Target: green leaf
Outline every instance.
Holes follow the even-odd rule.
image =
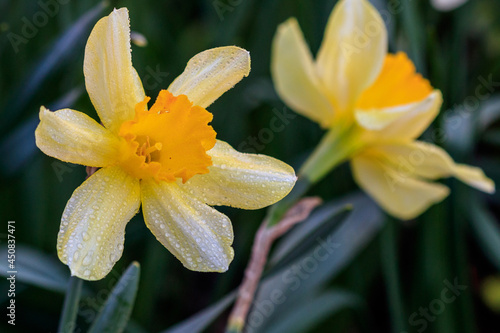
[[[500,146],[500,130],[496,129],[498,130],[491,130],[485,133],[484,136],[484,141],[490,144]]]
[[[82,280],[75,276],[71,276],[67,292],[65,298],[63,309],[60,320],[58,332],[73,332],[76,327],[76,321],[81,293],[83,280]]]
[[[217,302],[196,314],[185,320],[173,326],[168,329],[161,332],[162,333],[194,333],[201,332],[207,327],[226,310],[229,306],[235,299],[237,294],[236,291],[233,291]]]
[[[358,296],[350,292],[342,290],[331,290],[314,296],[310,299],[306,301],[298,303],[291,311],[284,313],[280,313],[276,318],[273,325],[266,329],[266,333],[279,333],[284,332],[291,333],[308,332],[317,325],[330,316],[339,311],[346,308],[360,307],[363,303],[362,299]]]
[[[133,262],[124,273],[113,289],[110,295],[103,306],[99,314],[90,328],[89,333],[112,332],[123,332],[129,319],[135,300],[138,288],[140,273],[140,267],[137,262]]]
[[[485,254],[495,266],[500,271],[500,228],[498,222],[495,218],[478,199],[473,200],[469,210],[471,226],[473,230],[479,245],[483,250]]]
[[[11,176],[17,171],[23,170],[24,166],[30,161],[37,149],[35,142],[34,134],[35,130],[39,123],[39,117],[37,113],[18,126],[4,139],[0,143],[0,156],[9,156],[9,158],[0,160],[0,169],[4,176]],[[54,110],[71,107],[82,94],[84,90],[82,85],[71,90],[65,95],[49,106],[49,109]],[[11,148],[15,146],[15,151]]]
[[[275,266],[277,263],[281,267],[294,260],[317,244],[316,241],[317,238],[326,234],[330,234],[350,213],[353,205],[349,204],[342,205],[334,202],[327,205],[324,205],[315,211],[307,220],[307,222],[301,223],[289,232],[278,244],[274,250],[269,261],[269,265]],[[277,267],[272,268],[277,270]]]
[[[250,324],[253,316],[262,317],[262,321],[254,330],[263,331],[267,329],[268,325],[275,325],[275,319],[273,315],[286,311],[291,311],[300,304],[306,302],[305,298],[319,289],[327,282],[339,274],[374,237],[379,231],[383,224],[384,216],[377,205],[364,194],[354,194],[332,202],[341,207],[352,203],[353,210],[341,224],[338,228],[329,234],[325,234],[315,239],[316,246],[302,255],[285,267],[265,280],[261,285],[254,301],[255,306],[248,316]],[[265,311],[264,316],[260,313],[259,304],[271,304],[269,311]],[[329,222],[329,218],[327,214],[324,219],[312,220],[319,225]],[[305,220],[301,225],[307,225],[310,220]],[[277,298],[283,301],[276,302]]]
[[[406,316],[402,296],[398,260],[398,231],[397,226],[399,225],[400,221],[391,218],[387,221],[384,229],[381,234],[381,261],[382,271],[385,282],[388,306],[391,320],[392,331],[396,333],[404,331],[406,327]]]
[[[401,21],[403,30],[409,42],[409,55],[415,64],[418,72],[425,75],[425,71],[426,67],[424,62],[425,46],[424,24],[422,24],[421,15],[418,4],[412,1],[407,1],[401,5],[402,11],[402,17]]]
[[[83,15],[63,34],[58,39],[43,58],[39,60],[34,68],[19,87],[12,95],[10,101],[7,102],[9,112],[4,114],[3,120],[0,126],[2,132],[7,130],[15,119],[21,115],[28,105],[35,94],[46,87],[44,83],[55,70],[60,67],[62,62],[67,61],[75,54],[83,48],[84,42],[90,32],[91,28],[106,5],[106,2],[102,2],[92,8]]]
[[[68,285],[69,277],[69,269],[57,259],[52,256],[47,255],[39,251],[17,243],[16,248],[16,254],[15,269],[17,272],[16,278],[18,281],[46,289],[65,293]],[[1,248],[2,258],[0,262],[0,275],[7,277],[9,275],[7,272],[12,270],[7,267],[7,257],[8,249],[6,245]]]
[[[484,102],[483,103],[479,111],[479,131],[481,132],[485,130],[492,124],[500,119],[500,95],[494,95]]]
[[[322,229],[322,225],[332,223],[331,218],[345,211],[346,207],[354,207],[351,213],[337,230],[320,239],[319,245],[305,253],[283,269],[272,269],[277,274],[269,274],[261,280],[260,289],[254,302],[269,302],[268,297],[277,291],[286,294],[286,304],[298,304],[293,301],[298,296],[310,294],[311,288],[292,289],[288,286],[286,275],[292,267],[306,258],[313,256],[315,251],[325,242],[333,242],[333,245],[339,244],[338,248],[334,247],[333,252],[318,266],[313,275],[309,276],[310,282],[309,286],[315,288],[340,272],[363,247],[369,242],[382,226],[383,215],[376,204],[363,194],[355,194],[326,204],[326,208],[319,210],[305,221],[296,227],[293,232],[283,237],[283,245],[280,245],[282,254],[281,258],[287,258],[286,253],[294,253],[288,244],[296,244],[299,238],[297,234],[302,232],[315,234],[317,230],[328,230],[328,228]],[[213,322],[234,300],[236,296],[235,290],[214,304],[191,317],[162,332],[163,333],[182,333],[186,332],[193,333],[201,332]],[[350,240],[344,244],[339,241],[346,239]]]

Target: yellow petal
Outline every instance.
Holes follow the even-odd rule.
[[[116,162],[119,150],[119,139],[106,129],[84,113],[68,109],[63,109],[53,112],[42,106],[40,112],[40,123],[35,132],[36,144],[38,148],[48,155],[67,162],[97,167],[109,166]]]
[[[322,44],[318,53],[317,64],[317,70],[323,81],[336,107],[336,112],[350,110],[354,105],[362,92],[374,82],[382,68],[387,50],[387,31],[381,16],[373,6],[366,0],[341,0],[334,8],[329,19]]]
[[[140,190],[139,181],[131,177],[117,167],[110,167],[99,170],[75,190],[63,213],[57,246],[59,259],[70,267],[72,275],[88,280],[97,280],[106,276],[121,256],[123,249],[125,229],[126,224],[138,211],[140,204]]]
[[[445,150],[439,147],[425,142],[416,141],[409,143],[397,143],[379,146],[376,149],[377,154],[384,160],[391,164],[393,168],[403,175],[408,175],[412,177],[418,177],[430,179],[435,179],[453,176],[467,184],[487,193],[493,193],[495,190],[495,185],[493,181],[485,176],[484,172],[479,168],[461,164],[456,164]]]
[[[315,69],[312,56],[297,22],[293,17],[279,26],[273,41],[272,51],[271,68],[275,88],[280,96],[289,106],[302,115],[318,123],[324,127],[329,126],[334,115],[333,106],[328,100],[325,94],[321,91],[322,87]]]
[[[459,164],[454,166],[454,177],[471,186],[477,189],[487,193],[491,194],[495,193],[495,183],[489,178],[484,174],[483,170],[477,167],[461,164]]]
[[[146,224],[161,244],[179,259],[186,268],[196,271],[213,272],[225,272],[234,256],[234,252],[231,246],[233,239],[233,233],[230,221],[225,215],[199,201],[177,184],[164,182],[157,183],[153,180],[143,180],[141,184],[141,193],[143,208],[143,212]]]
[[[433,204],[441,201],[449,194],[449,190],[446,186],[436,183],[431,183],[403,174],[394,169],[390,164],[386,164],[370,154],[363,154],[352,159],[351,164],[354,178],[360,187],[366,192],[386,211],[390,214],[398,218],[406,220],[414,218],[424,212],[427,208]]]
[[[359,125],[368,130],[372,131],[373,137],[380,139],[413,139],[421,135],[424,130],[431,124],[439,112],[442,102],[442,96],[440,90],[435,90],[426,98],[421,101],[402,105],[377,109],[357,109],[355,112],[356,119]]]
[[[103,124],[113,132],[117,133],[120,126],[123,122],[132,119],[135,114],[135,105],[144,100],[145,96],[141,81],[132,65],[131,54],[129,19],[126,7],[113,11],[110,15],[99,20],[92,31],[86,45],[84,61],[84,71],[86,87],[92,102]]]
[[[213,149],[207,152],[212,158],[213,163],[208,174],[197,175],[181,186],[194,195],[199,200],[210,205],[223,205],[246,209],[259,209],[270,205],[280,200],[289,193],[295,184],[296,178],[293,168],[285,163],[271,157],[263,155],[239,153],[228,144],[219,140]]]
[[[187,95],[190,101],[199,106],[206,108],[222,95],[222,94],[230,89],[244,77],[248,76],[250,69],[250,57],[249,52],[241,48],[234,46],[226,46],[207,50],[200,53],[191,58],[182,74],[174,80],[168,89],[175,96],[183,94]]]

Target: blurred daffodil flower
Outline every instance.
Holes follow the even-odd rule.
[[[141,205],[146,224],[158,240],[190,270],[225,272],[233,258],[233,231],[228,217],[214,209],[211,205],[225,205],[248,209],[258,209],[274,203],[284,197],[295,184],[296,179],[293,168],[271,157],[239,153],[226,143],[216,140],[216,132],[208,124],[213,117],[205,108],[250,73],[250,58],[247,51],[233,46],[211,49],[200,53],[189,61],[185,70],[166,90],[162,90],[149,111],[143,87],[131,61],[129,18],[127,8],[122,8],[101,19],[95,26],[88,40],[85,51],[84,68],[86,88],[104,127],[83,113],[68,109],[52,112],[42,107],[40,113],[40,123],[36,131],[36,144],[46,154],[64,161],[101,168],[75,190],[63,213],[57,246],[59,258],[70,267],[72,275],[89,280],[101,279],[109,272],[122,254],[126,224],[138,211]]]
[[[429,82],[417,73],[413,64],[404,53],[387,54],[387,33],[383,20],[375,8],[367,0],[340,0],[330,16],[316,60],[312,56],[296,20],[292,18],[279,26],[273,44],[271,69],[276,90],[284,101],[297,112],[319,124],[328,131],[321,143],[302,168],[299,175],[315,183],[341,162],[349,159],[356,182],[390,214],[401,219],[409,219],[418,216],[432,204],[443,200],[449,193],[449,189],[443,185],[431,181],[439,178],[453,176],[468,184],[488,193],[494,192],[494,183],[478,168],[456,164],[445,151],[434,145],[416,140],[437,116],[442,102],[441,92],[432,88]]]
[[[461,6],[467,2],[467,0],[431,0],[431,3],[434,8],[441,11],[450,11],[457,8]]]

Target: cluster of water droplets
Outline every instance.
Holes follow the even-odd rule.
[[[234,256],[231,246],[233,239],[232,227],[228,218],[223,214],[197,200],[174,183],[162,186],[157,186],[153,184],[143,187],[144,194],[143,209],[146,223],[158,240],[182,262],[189,269],[201,271],[225,271]]]
[[[207,50],[196,55],[189,61],[183,74],[176,79],[168,89],[175,95],[184,94],[188,96],[192,102],[205,108],[226,91],[230,89],[244,77],[247,76],[250,70],[250,59],[248,51],[235,47],[225,47]]]
[[[124,239],[124,232],[126,224],[137,211],[139,204],[139,185],[133,186],[133,180],[117,167],[101,169],[74,192],[63,213],[57,248],[60,258],[70,267],[72,274],[90,280],[95,280],[104,277],[111,269],[122,254]]]
[[[239,153],[226,143],[219,141],[213,149],[207,152],[212,158],[213,165],[209,167],[210,173],[203,175],[197,175],[190,179],[184,186],[191,195],[210,205],[224,205],[247,209],[256,209],[268,206],[280,200],[287,194],[295,184],[296,178],[294,171],[290,166],[269,156]]]

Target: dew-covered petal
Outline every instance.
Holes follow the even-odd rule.
[[[231,246],[233,239],[233,233],[230,221],[225,215],[210,207],[195,198],[185,191],[176,183],[161,182],[157,183],[153,180],[143,180],[141,184],[141,192],[144,218],[147,226],[159,241],[163,245],[180,260],[183,265],[190,270],[208,272],[225,272],[234,256],[234,252]]]
[[[341,0],[334,7],[327,24],[322,44],[318,52],[317,63],[317,70],[336,108],[336,112],[350,111],[363,91],[373,83],[381,71],[387,50],[387,31],[384,23],[379,13],[367,0]]]
[[[87,42],[85,50],[84,65],[85,84],[91,100],[103,124],[113,132],[117,133],[122,123],[133,118],[135,114],[135,105],[144,100],[145,96],[141,82],[135,70],[132,66],[130,38],[129,16],[126,8],[114,9],[110,15],[99,20],[94,27]]]
[[[377,154],[401,173],[413,177],[418,177],[428,179],[435,179],[453,176],[465,183],[487,193],[493,193],[495,190],[495,185],[493,181],[485,175],[483,171],[479,168],[461,164],[456,164],[446,151],[435,145],[419,141],[409,142],[393,143],[376,147]]]
[[[334,115],[333,106],[323,92],[313,61],[312,56],[301,31],[296,19],[291,18],[279,26],[273,42],[272,56],[271,61],[271,69],[275,88],[279,95],[289,106],[302,115],[326,127],[330,125]]]
[[[38,148],[48,155],[66,162],[96,167],[110,166],[117,161],[119,149],[119,139],[108,130],[84,113],[68,109],[63,109],[53,112],[42,106],[40,112],[40,123],[35,132],[36,144]]]
[[[297,178],[293,169],[289,165],[274,158],[264,155],[240,153],[235,150],[228,144],[222,141],[217,141],[216,146],[207,153],[212,157],[213,165],[209,167],[209,173],[195,176],[182,186],[199,200],[211,205],[223,205],[246,209],[259,209],[270,205],[280,200],[290,192],[294,185]]]
[[[106,276],[121,256],[123,249],[125,229],[126,224],[138,211],[140,204],[140,190],[139,181],[127,174],[118,167],[107,167],[99,170],[85,181],[82,185],[75,190],[63,213],[57,246],[59,259],[69,266],[72,275],[88,280],[99,280]]]
[[[384,161],[369,153],[359,155],[351,160],[351,164],[354,178],[360,187],[366,192],[388,213],[398,218],[405,220],[415,218],[426,210],[433,204],[441,201],[449,195],[449,189],[445,186],[438,183],[431,183],[418,178],[415,178],[395,168],[390,164],[384,163]]]
[[[230,89],[244,77],[248,76],[250,69],[250,57],[249,52],[241,48],[234,46],[227,46],[210,49],[199,53],[190,59],[183,73],[175,79],[168,89],[175,96],[183,94],[188,96],[189,100],[195,105],[205,108],[211,104],[224,93]]]

